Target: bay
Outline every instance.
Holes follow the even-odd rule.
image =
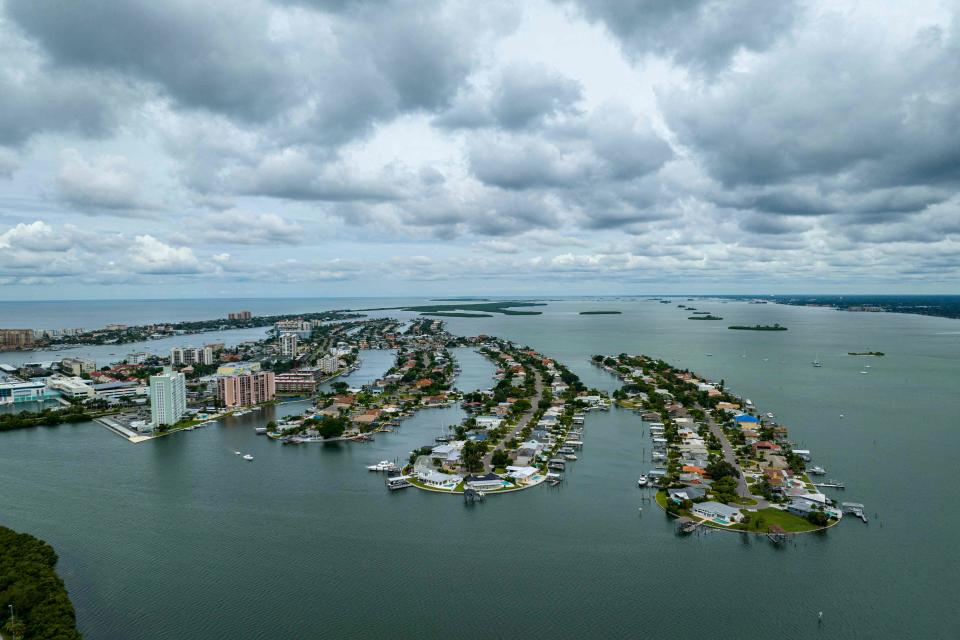
[[[636,415],[620,410],[588,415],[584,449],[564,486],[496,496],[472,508],[456,498],[415,491],[386,492],[382,477],[364,468],[381,459],[401,460],[463,416],[459,408],[425,410],[371,444],[346,443],[284,447],[255,435],[252,428],[286,412],[301,411],[306,403],[280,405],[217,425],[133,446],[93,423],[0,433],[0,522],[50,541],[61,556],[59,568],[77,608],[79,626],[87,638],[335,638],[397,636],[480,638],[525,634],[540,637],[681,637],[705,633],[714,638],[785,637],[948,638],[960,622],[953,600],[960,581],[953,533],[960,525],[960,502],[950,496],[960,438],[955,422],[960,408],[960,334],[957,321],[908,315],[847,313],[826,309],[699,300],[690,304],[724,317],[724,322],[693,322],[676,306],[634,299],[552,300],[541,315],[445,319],[451,333],[498,335],[524,343],[566,363],[590,386],[613,390],[619,382],[589,362],[592,353],[645,353],[720,380],[790,426],[792,436],[849,488],[833,496],[866,504],[871,524],[849,519],[825,533],[800,536],[781,549],[760,538],[721,533],[677,539],[672,523],[636,488],[636,475],[649,468],[649,442]],[[489,387],[490,365],[477,355],[461,354],[463,389]],[[776,333],[728,331],[728,324],[774,323],[790,328]],[[391,363],[392,351],[380,363],[364,358],[374,378]],[[858,350],[883,350],[887,356],[873,359],[845,355]],[[617,309],[622,315],[578,315],[592,309]],[[251,452],[255,462],[244,463],[233,451]],[[408,320],[410,312],[375,312]]]

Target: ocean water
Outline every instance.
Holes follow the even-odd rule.
[[[650,468],[648,437],[636,414],[618,410],[588,415],[583,452],[560,489],[543,487],[467,506],[457,497],[385,490],[382,477],[363,468],[381,459],[401,460],[464,416],[458,408],[428,409],[373,442],[284,447],[255,435],[253,428],[284,412],[301,411],[305,403],[293,403],[228,420],[222,425],[133,446],[94,423],[0,434],[0,522],[53,543],[85,637],[93,639],[458,637],[687,637],[706,633],[712,638],[956,638],[960,616],[955,605],[960,576],[955,532],[960,526],[960,501],[953,498],[960,404],[960,324],[952,320],[893,314],[855,314],[815,308],[678,300],[724,317],[723,322],[692,322],[678,307],[640,300],[552,300],[542,315],[446,320],[452,333],[500,335],[532,346],[568,364],[590,386],[612,390],[619,382],[589,362],[592,353],[647,353],[724,382],[790,426],[792,438],[813,451],[815,461],[848,485],[834,497],[866,504],[871,523],[848,519],[827,532],[796,537],[781,549],[764,538],[719,532],[679,539],[671,522],[636,487],[636,475]],[[462,388],[489,386],[492,369],[481,357],[461,352]],[[729,331],[727,325],[779,322],[790,330],[774,333]],[[376,377],[393,357],[385,351],[380,362],[369,356],[355,375]],[[860,350],[884,350],[886,357],[869,359],[845,355]],[[592,309],[619,309],[623,315],[578,315]],[[238,459],[236,450],[256,456],[251,464]]]

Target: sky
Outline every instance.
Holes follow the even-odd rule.
[[[0,299],[394,295],[729,293],[958,293],[960,281],[960,3],[937,0],[902,2],[755,0],[534,0],[515,2],[324,0],[83,0],[0,0]]]

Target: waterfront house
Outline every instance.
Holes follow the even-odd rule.
[[[755,416],[744,414],[733,417],[735,422],[740,428],[755,428],[759,426],[760,420]]]
[[[703,488],[687,486],[685,487],[668,489],[668,494],[671,500],[676,503],[679,504],[686,500],[690,500],[692,501],[703,497],[707,494]]]
[[[461,481],[462,477],[457,475],[444,473],[432,470],[426,470],[418,473],[418,479],[428,486],[450,490],[454,489]]]
[[[539,470],[535,467],[524,465],[514,465],[505,467],[509,477],[522,484],[526,484],[532,482],[534,477],[539,473]]]
[[[718,502],[712,501],[705,502],[694,504],[691,510],[693,514],[700,517],[725,526],[739,522],[742,518],[742,514],[740,510]]]
[[[487,491],[499,489],[503,487],[503,479],[499,476],[493,473],[489,473],[482,475],[471,475],[466,477],[465,482],[465,487],[481,491]]]

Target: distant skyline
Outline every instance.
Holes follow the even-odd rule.
[[[853,1],[567,0],[411,3],[358,0],[106,1],[0,0],[0,300],[292,297],[641,295],[951,293],[960,291],[960,13],[957,2],[867,3]]]

